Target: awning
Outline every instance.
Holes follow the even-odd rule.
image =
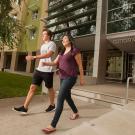
[[[114,46],[122,51],[124,51],[128,53],[135,53],[135,31],[127,31],[129,32],[117,33],[113,34],[109,34],[107,37],[107,40],[113,44]]]

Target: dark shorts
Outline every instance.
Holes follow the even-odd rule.
[[[40,72],[42,71],[35,70],[33,76],[32,80],[32,84],[34,84],[40,86],[42,82],[43,80],[45,84],[45,85],[48,89],[53,87],[53,74],[55,73],[51,72]]]

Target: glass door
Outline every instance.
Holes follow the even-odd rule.
[[[133,77],[135,74],[135,54],[128,54],[127,59],[127,77]]]
[[[91,76],[92,76],[93,68],[93,63],[94,53],[90,51],[83,51],[81,52],[82,56],[82,60],[84,72],[84,75]]]
[[[132,59],[132,55],[128,55],[127,60],[128,61],[127,66],[127,78],[130,77],[132,77],[133,66]]]
[[[107,59],[106,72],[106,79],[113,80],[122,80],[123,65],[123,57],[122,52],[118,51],[109,51]]]

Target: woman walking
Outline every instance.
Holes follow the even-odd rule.
[[[80,77],[80,85],[83,85],[84,83],[84,79],[83,68],[82,64],[81,55],[79,49],[75,48],[72,43],[70,37],[71,36],[65,35],[62,40],[62,43],[64,47],[64,51],[60,52],[59,54],[53,62],[45,62],[44,61],[43,66],[53,66],[57,65],[59,69],[60,83],[60,88],[57,100],[57,105],[54,117],[50,125],[46,128],[42,130],[44,132],[48,134],[53,132],[56,131],[56,126],[58,122],[60,117],[63,110],[63,105],[65,100],[66,100],[68,104],[71,108],[73,112],[73,113],[70,117],[71,120],[74,120],[78,118],[79,116],[78,110],[74,103],[73,99],[71,97],[71,90],[72,88],[75,84],[77,79],[78,69],[79,67]]]

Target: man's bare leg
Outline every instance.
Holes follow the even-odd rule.
[[[44,111],[49,112],[50,112],[54,110],[55,110],[55,106],[54,102],[55,96],[55,92],[53,88],[48,89],[49,93],[48,91],[49,95],[50,103],[49,107]]]
[[[54,106],[55,93],[55,90],[52,88],[48,89],[48,90],[50,102],[50,105]]]
[[[22,114],[27,114],[28,108],[29,105],[32,99],[32,98],[34,95],[37,88],[37,86],[33,84],[31,84],[30,87],[29,91],[26,98],[23,106],[18,107],[14,107],[13,110],[14,110],[21,113]]]
[[[25,100],[24,105],[25,108],[28,109],[28,107],[34,95],[37,88],[37,86],[33,84],[31,84],[30,87],[29,91]]]

